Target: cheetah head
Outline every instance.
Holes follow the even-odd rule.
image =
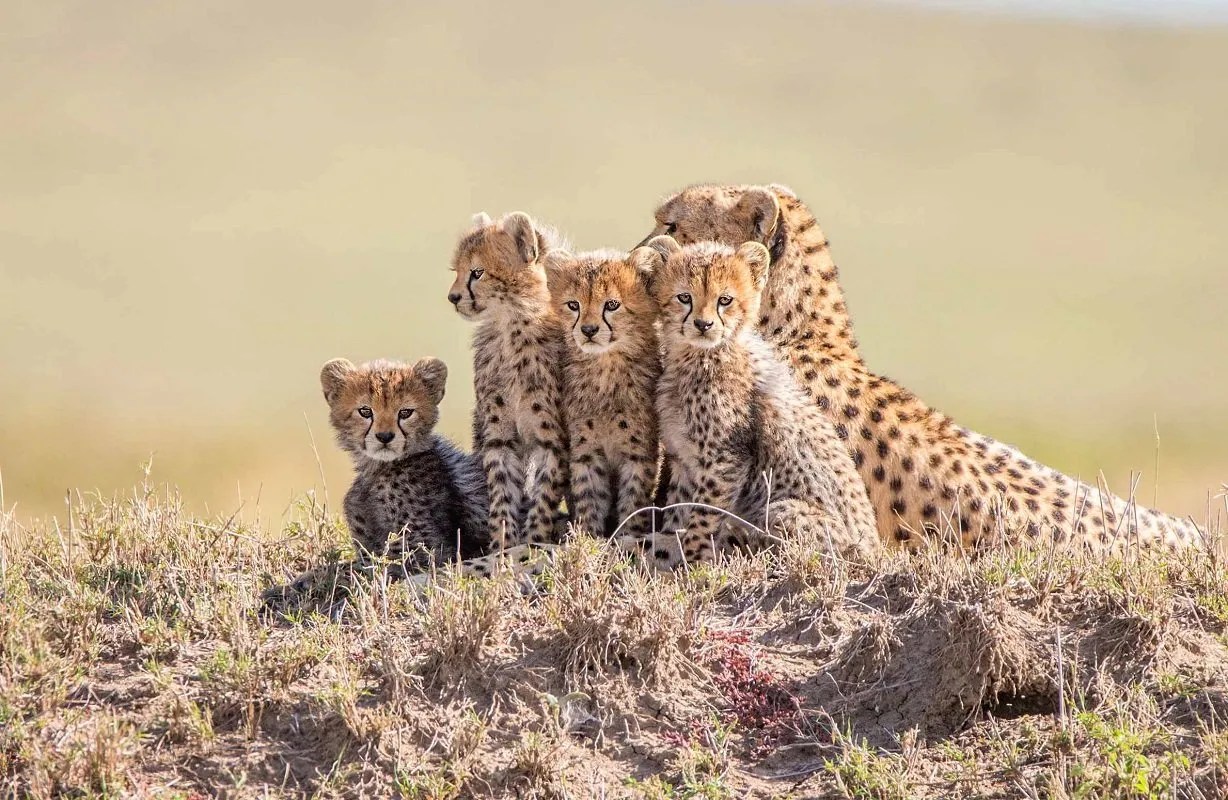
[[[381,360],[357,366],[345,359],[334,359],[324,364],[320,377],[322,389],[330,408],[330,419],[339,445],[358,460],[392,461],[430,449],[432,431],[438,419],[438,406],[443,397],[447,375],[447,366],[436,358],[423,358],[411,365]]]
[[[655,226],[644,242],[658,235],[671,235],[681,246],[704,241],[715,241],[735,248],[745,242],[757,242],[767,247],[774,262],[784,255],[788,232],[781,211],[781,199],[795,197],[793,191],[776,183],[764,186],[695,185],[669,197],[654,211]]]
[[[661,236],[650,240],[649,246],[668,253],[668,259],[654,282],[654,291],[662,321],[662,337],[669,344],[681,343],[700,348],[714,348],[737,337],[742,331],[753,330],[762,291],[766,281],[770,258],[767,248],[756,242],[746,242],[736,249],[713,242],[703,242],[680,247],[671,237]]]
[[[519,308],[525,310],[544,308],[547,302],[546,277],[540,260],[546,243],[542,232],[532,218],[522,212],[512,212],[495,222],[483,212],[475,216],[472,228],[460,239],[452,260],[452,270],[456,273],[447,297],[462,317],[474,321],[485,318],[492,312]]]
[[[653,337],[657,306],[649,290],[653,274],[665,262],[660,252],[648,247],[641,247],[628,254],[611,251],[597,251],[573,255],[564,251],[554,251],[545,258],[549,288],[557,314],[570,329],[569,345],[574,351],[589,355],[641,346]]]

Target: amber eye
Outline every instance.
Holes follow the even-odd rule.
[[[718,305],[725,307],[729,306],[733,301],[734,297],[727,295],[722,295],[718,300]]]
[[[681,303],[685,305],[690,305],[692,302],[692,296],[688,293],[681,293],[676,295],[676,299]]]
[[[362,417],[366,419],[370,419],[374,416],[371,408],[367,406],[362,406],[357,409],[358,414]]]
[[[621,304],[616,300],[607,300],[604,305],[604,309],[607,311],[613,311],[619,308]]]
[[[565,304],[568,309],[573,312],[578,312],[580,309],[580,305],[577,301],[569,301]]]
[[[404,408],[399,411],[398,416],[399,419],[402,420],[408,419],[414,413],[414,409],[408,408]]]
[[[470,275],[471,280],[479,280],[484,274],[484,269],[472,269]]]

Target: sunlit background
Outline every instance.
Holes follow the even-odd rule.
[[[297,495],[325,485],[335,504],[348,482],[348,464],[332,444],[316,374],[326,358],[442,356],[453,369],[441,428],[465,442],[472,399],[467,328],[446,303],[448,254],[472,212],[523,209],[559,225],[581,248],[632,245],[650,228],[652,207],[667,192],[694,181],[786,182],[813,206],[833,243],[864,352],[871,364],[966,424],[1015,444],[1055,466],[1128,492],[1132,472],[1143,472],[1138,497],[1201,520],[1228,473],[1228,8],[1221,2],[797,2],[449,3],[226,2],[162,4],[9,0],[0,11],[0,468],[4,506],[24,520],[62,512],[68,490],[115,492],[131,486],[152,457],[152,480],[178,485],[197,510],[277,518]]]

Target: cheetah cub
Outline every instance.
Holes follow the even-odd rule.
[[[285,610],[296,602],[330,599],[335,590],[346,595],[351,572],[369,570],[378,556],[388,558],[391,576],[399,578],[429,570],[432,566],[484,554],[488,549],[486,487],[479,463],[434,431],[447,374],[446,366],[437,359],[425,358],[410,366],[391,361],[374,361],[357,367],[345,358],[326,362],[319,376],[338,444],[355,460],[356,476],[344,500],[344,513],[358,556],[354,563],[326,565],[306,573],[287,586],[271,588],[263,594],[265,610]]]
[[[553,309],[542,260],[553,251],[566,248],[559,234],[516,211],[496,221],[484,214],[475,216],[473,227],[460,238],[451,263],[456,276],[447,297],[462,317],[477,324],[473,345],[476,404],[474,414],[474,449],[484,468],[490,503],[489,530],[491,541],[498,547],[553,541],[559,507],[567,488],[567,442],[562,403],[562,376],[566,355],[562,326]]]
[[[343,502],[346,520],[362,560],[385,554],[401,573],[423,572],[433,565],[483,554],[488,545],[486,488],[478,462],[434,430],[447,376],[446,364],[434,358],[424,358],[410,365],[380,360],[357,366],[342,358],[325,363],[320,378],[339,446],[353,457],[358,472]]]
[[[736,249],[709,242],[680,247],[671,237],[661,235],[649,244],[670,254],[653,286],[659,309],[664,370],[656,393],[662,438],[673,468],[667,496],[670,503],[697,503],[729,511],[766,531],[769,540],[808,529],[821,534],[843,555],[865,556],[882,546],[865,486],[830,422],[822,416],[769,344],[755,330],[770,259],[767,248],[751,241]],[[678,510],[666,521],[670,529],[685,530],[680,539],[687,562],[710,560],[717,551],[764,543],[756,532],[705,507]]]
[[[564,336],[570,356],[564,372],[563,399],[567,413],[573,521],[596,535],[609,535],[638,509],[652,505],[659,469],[659,449],[655,397],[660,364],[655,326],[657,308],[648,288],[654,270],[663,263],[662,254],[646,246],[629,253],[598,251],[573,255],[559,250],[547,256],[546,267],[556,311],[568,329]],[[631,519],[623,529],[629,533],[648,530],[643,515]]]

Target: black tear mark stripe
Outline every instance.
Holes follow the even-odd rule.
[[[607,317],[608,312],[603,305],[602,316],[603,323],[604,323],[610,332],[612,339],[614,330]]]
[[[472,284],[476,279],[474,275],[474,270],[470,270],[466,285],[466,290],[469,295],[472,304],[476,310],[477,306],[476,297],[472,289]]]
[[[693,312],[693,303],[687,303],[687,312],[680,324],[680,332],[685,334],[685,325],[687,321]]]

